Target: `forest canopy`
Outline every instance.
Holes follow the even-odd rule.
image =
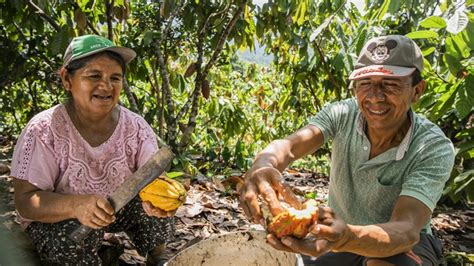
[[[364,43],[375,35],[402,34],[416,41],[425,57],[423,78],[427,80],[427,90],[414,109],[441,127],[456,147],[456,163],[445,191],[445,200],[474,202],[474,111],[474,1],[394,0],[365,0],[364,11],[347,1],[271,0],[259,5],[246,0],[220,1],[216,0],[162,1],[128,0],[16,0],[0,2],[0,38],[2,63],[0,67],[0,134],[15,139],[32,116],[64,100],[66,96],[57,74],[66,46],[73,37],[85,34],[99,34],[120,45],[132,48],[139,54],[127,69],[127,84],[121,97],[122,104],[145,118],[155,130],[158,136],[179,154],[173,167],[190,175],[201,173],[205,175],[224,174],[236,170],[246,171],[257,152],[273,139],[280,138],[301,127],[328,102],[352,97],[347,78]],[[330,148],[326,147],[304,161],[298,161],[293,166],[328,173]],[[247,63],[238,56],[243,51],[253,51],[260,46],[273,60],[270,65]]]

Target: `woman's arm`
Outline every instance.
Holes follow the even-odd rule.
[[[28,219],[45,223],[54,223],[69,219],[77,219],[83,224],[92,228],[97,229],[112,223],[115,219],[113,209],[109,202],[103,197],[95,195],[70,195],[41,190],[27,181],[14,178],[13,182],[15,194],[15,206],[21,216]]]

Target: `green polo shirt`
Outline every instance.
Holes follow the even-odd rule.
[[[366,121],[360,111],[356,99],[352,98],[325,106],[317,115],[309,120],[309,124],[318,127],[322,132],[325,142],[332,139],[332,150],[329,193],[329,206],[349,224],[362,225],[385,223],[389,220],[397,198],[401,195],[409,196],[417,199],[426,205],[432,212],[440,197],[445,184],[449,177],[453,166],[455,154],[453,145],[440,128],[426,119],[410,111],[411,127],[398,147],[392,148],[369,160],[371,146],[370,141],[364,131]],[[431,233],[429,222],[422,231]]]

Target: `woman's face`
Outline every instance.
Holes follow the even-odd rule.
[[[80,113],[92,116],[100,116],[110,113],[117,104],[119,100],[119,96],[123,85],[123,72],[119,63],[105,55],[101,55],[89,61],[84,67],[79,69],[72,75],[67,75],[64,70],[61,76],[64,84],[67,90],[71,92],[73,100],[74,106]]]

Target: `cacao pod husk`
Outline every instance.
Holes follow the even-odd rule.
[[[171,211],[175,210],[183,204],[186,200],[186,191],[183,185],[179,182],[175,180],[169,178],[165,176],[160,176],[149,184],[139,192],[139,197],[144,201],[148,201],[155,207],[161,209],[165,211]]]
[[[313,224],[317,222],[318,216],[318,209],[316,201],[312,200],[309,200],[303,205],[303,209],[299,210],[294,208],[288,208],[287,210],[280,213],[275,216],[267,227],[268,231],[274,234],[278,238],[285,236],[292,236],[298,238],[304,238],[309,231],[309,229]]]

